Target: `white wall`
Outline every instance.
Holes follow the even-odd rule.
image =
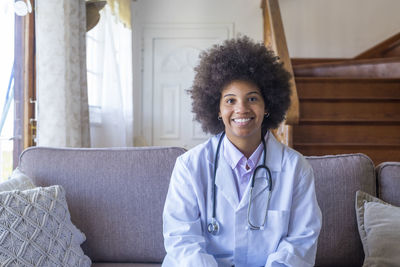
[[[291,57],[353,57],[400,31],[400,0],[279,0],[289,51]],[[263,23],[262,12],[260,8],[260,0],[137,0],[133,5],[134,28],[139,23],[196,23],[203,22],[205,18],[209,23],[231,23],[235,20],[235,34],[241,33],[247,35],[260,42],[263,37]]]
[[[289,51],[291,57],[353,57],[397,33],[400,32],[400,0],[279,0]]]
[[[203,23],[206,21],[211,24],[223,24],[235,22],[235,33],[245,34],[258,41],[262,41],[263,37],[263,22],[262,13],[259,0],[138,0],[133,3],[133,27],[138,24],[155,23]]]

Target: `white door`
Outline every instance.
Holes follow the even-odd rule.
[[[191,98],[187,91],[191,87],[194,76],[194,67],[198,64],[200,52],[230,37],[232,30],[232,25],[209,26],[205,25],[188,25],[179,27],[175,26],[150,27],[144,29],[144,68],[143,73],[144,103],[150,103],[144,107],[144,119],[147,131],[146,136],[153,146],[175,146],[184,147],[188,149],[206,140],[210,136],[203,132],[199,123],[194,121],[194,115],[191,111]]]

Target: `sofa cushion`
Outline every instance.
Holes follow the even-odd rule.
[[[172,170],[177,157],[186,151],[180,148],[159,148],[155,147],[138,148],[78,149],[46,148],[36,147],[25,150],[21,156],[19,166],[33,181],[37,185],[44,186],[59,184],[65,188],[73,222],[85,233],[87,240],[82,246],[86,254],[95,262],[150,262],[154,263],[161,262],[165,255],[162,232],[162,212]]]
[[[362,246],[358,233],[356,216],[354,208],[354,204],[355,194],[358,189],[374,195],[376,190],[375,179],[375,171],[373,163],[368,157],[362,154],[350,154],[348,155],[343,155],[312,157],[306,157],[314,170],[317,199],[323,215],[323,220],[321,232],[318,241],[318,245],[316,261],[316,266],[361,266],[364,258]]]
[[[85,240],[85,236],[72,224],[70,218],[63,188],[59,186],[53,186],[45,188],[38,188],[21,191],[8,191],[0,193],[0,260],[3,266],[90,266],[91,262],[89,258],[83,254],[80,244]]]
[[[8,180],[6,180],[0,183],[0,192],[6,191],[17,190],[22,190],[31,189],[35,188],[35,186],[30,178],[20,171],[17,167],[12,173]]]
[[[379,199],[361,191],[358,191],[356,197],[356,208],[359,232],[363,244],[365,255],[364,267],[371,266],[397,266],[400,261],[400,212],[400,208],[391,205]]]
[[[400,199],[399,195],[400,189],[400,162],[386,162],[378,165],[376,169],[378,182],[378,195],[380,199],[393,205],[400,206]]]

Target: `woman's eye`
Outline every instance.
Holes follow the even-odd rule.
[[[227,99],[226,103],[230,104],[234,103],[234,99]]]
[[[250,97],[249,100],[251,102],[253,102],[257,100],[257,98],[255,97]]]

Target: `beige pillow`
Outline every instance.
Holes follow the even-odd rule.
[[[90,266],[91,262],[89,258],[85,256],[80,246],[85,239],[84,234],[77,229],[71,222],[63,187],[57,185],[48,187],[38,187],[33,189],[22,191],[9,191],[0,193],[0,262],[6,266]]]
[[[17,168],[12,172],[12,173],[8,180],[6,180],[0,183],[0,192],[6,191],[17,190],[22,190],[31,189],[35,188],[35,186],[30,178],[27,176]]]
[[[377,266],[375,267],[388,266],[399,266],[400,262],[400,207],[393,206],[379,199],[361,191],[357,191],[356,196],[356,213],[358,225],[358,228],[365,254],[364,267]]]

